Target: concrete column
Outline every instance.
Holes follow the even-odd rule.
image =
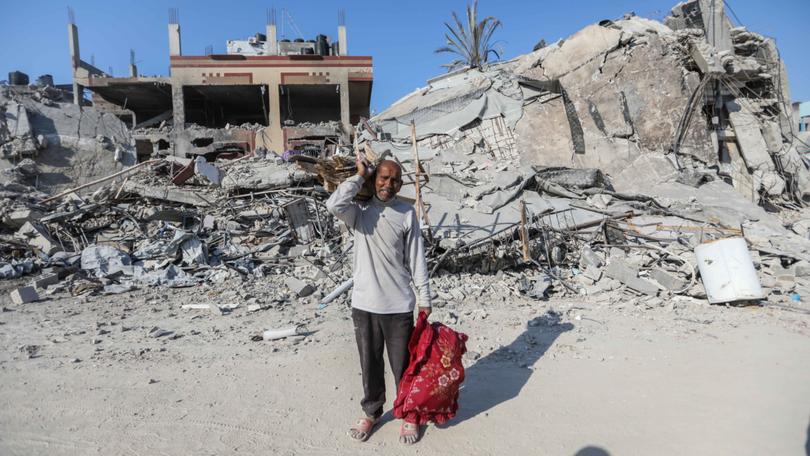
[[[74,104],[81,106],[82,105],[84,86],[83,86],[74,81],[73,84],[73,100]]]
[[[69,41],[69,45],[71,58],[71,64],[74,71],[79,67],[80,57],[78,30],[77,26],[74,24],[68,24]]]
[[[71,58],[71,63],[73,83],[73,92],[74,104],[81,105],[83,87],[76,82],[76,72],[80,65],[80,53],[79,46],[78,29],[75,24],[68,24],[69,42],[69,46]]]
[[[728,19],[726,18],[724,10],[724,0],[701,0],[700,5],[702,14],[705,24],[707,40],[720,52],[733,50]]]
[[[280,81],[277,74],[274,79],[269,84],[269,100],[268,104],[269,110],[269,125],[267,131],[269,135],[269,145],[265,142],[265,147],[280,154],[284,152],[285,144],[283,144],[283,132],[281,122],[280,110],[281,106],[279,88]]]
[[[338,40],[339,54],[337,55],[343,56],[348,56],[347,33],[346,26],[341,24],[338,28]]]
[[[183,86],[180,84],[172,84],[172,98],[173,120],[174,130],[179,131],[184,130],[185,118],[184,105]]]
[[[169,52],[170,56],[178,56],[182,55],[181,41],[180,28],[180,24],[168,24]]]
[[[266,27],[266,32],[267,42],[266,40],[267,54],[270,55],[278,55],[278,46],[276,28],[276,24],[268,24]]]
[[[349,93],[349,87],[348,80],[342,81],[339,86],[340,96],[340,106],[341,122],[345,130],[348,134],[351,130],[350,114]]]

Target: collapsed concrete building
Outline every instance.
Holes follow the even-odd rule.
[[[75,25],[69,25],[74,54],[74,102],[82,102],[80,85],[92,91],[94,107],[67,105],[48,89],[11,88],[0,119],[0,143],[13,181],[0,182],[5,201],[0,210],[0,269],[7,278],[41,271],[67,281],[70,293],[120,293],[145,285],[184,286],[225,280],[290,276],[301,280],[304,269],[315,267],[312,277],[327,304],[350,288],[349,243],[322,203],[339,182],[354,174],[356,153],[374,161],[389,157],[403,163],[405,183],[399,197],[415,203],[421,219],[438,296],[459,296],[446,279],[459,272],[521,271],[512,284],[517,292],[541,299],[553,293],[596,294],[617,290],[648,299],[677,294],[706,298],[694,250],[708,241],[737,236],[747,240],[767,300],[781,301],[796,290],[810,294],[810,221],[800,211],[810,200],[805,138],[794,129],[786,71],[773,41],[731,24],[717,2],[693,0],[676,5],[664,23],[629,15],[589,26],[568,38],[511,60],[442,75],[367,120],[372,58],[346,56],[345,28],[336,46],[321,36],[313,43],[276,41],[272,18],[265,36],[228,42],[228,55],[182,56],[176,17],[169,26],[172,74],[164,78],[115,78],[98,72],[79,59]],[[94,149],[65,152],[113,163],[116,171],[55,195],[39,181],[38,154],[50,140],[38,139],[49,117],[61,117],[66,136],[86,115],[96,120]],[[283,285],[295,293],[313,288],[300,280]],[[45,113],[43,123],[27,122],[37,113]],[[294,100],[304,99],[303,119]]]
[[[433,239],[449,250],[466,250],[476,261],[457,261],[453,264],[475,264],[482,249],[495,256],[493,236],[513,233],[522,218],[519,201],[526,206],[531,219],[558,233],[598,224],[602,213],[616,214],[621,207],[652,204],[660,214],[678,215],[670,225],[713,225],[742,233],[748,223],[767,220],[763,207],[772,212],[810,203],[810,178],[792,117],[786,70],[773,40],[732,25],[718,2],[693,0],[676,5],[664,23],[629,15],[589,26],[568,38],[512,60],[438,76],[370,120],[370,127],[360,133],[360,147],[379,157],[389,155],[414,168],[412,141],[416,141],[423,174],[430,177],[421,187]],[[807,251],[806,239],[799,238],[793,247],[786,242],[773,251]],[[772,240],[793,234],[771,219]],[[550,250],[568,240],[557,239],[541,247]],[[520,252],[512,251],[515,261],[520,262]]]
[[[512,60],[479,69],[464,70],[438,77],[374,118],[384,137],[410,142],[409,124],[415,121],[421,150],[431,154],[480,152],[495,161],[514,159],[524,170],[532,166],[598,168],[610,176],[617,190],[643,189],[692,170],[710,173],[727,181],[750,201],[787,195],[810,201],[808,173],[795,149],[787,75],[773,40],[731,25],[719,3],[695,0],[677,5],[664,24],[633,16],[592,25],[564,40]],[[379,141],[374,149],[397,149]]]
[[[339,16],[338,41],[332,43],[325,35],[318,35],[314,41],[277,39],[275,12],[269,13],[265,32],[247,40],[228,40],[226,54],[187,55],[183,53],[178,12],[172,9],[168,28],[170,76],[139,76],[133,55],[129,77],[114,77],[81,60],[78,29],[73,19],[68,25],[69,39],[73,72],[74,102],[80,103],[85,88],[91,92],[93,104],[97,109],[114,114],[128,121],[136,131],[135,138],[139,153],[143,156],[156,152],[184,157],[205,154],[235,144],[247,152],[259,147],[280,153],[290,150],[324,150],[329,145],[348,144],[352,126],[368,116],[373,79],[372,57],[349,55],[344,13]],[[213,129],[234,126],[234,132],[216,132],[202,128],[186,128],[186,124]],[[170,121],[173,129],[138,131]],[[239,130],[241,124],[252,124],[254,128]]]

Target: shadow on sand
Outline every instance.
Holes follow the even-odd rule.
[[[581,449],[574,454],[574,456],[610,456],[610,453],[602,448],[594,446],[588,446]]]
[[[806,456],[810,456],[810,422],[808,425],[807,434],[807,438],[805,444],[805,452]]]
[[[499,348],[481,359],[465,370],[465,381],[460,394],[458,412],[455,418],[441,427],[451,427],[485,412],[502,403],[516,397],[529,379],[533,372],[532,368],[561,334],[574,328],[571,323],[561,323],[559,314],[548,312],[529,321],[524,332],[510,344]]]

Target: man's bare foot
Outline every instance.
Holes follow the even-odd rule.
[[[373,428],[377,421],[378,420],[368,417],[364,417],[357,420],[355,424],[352,426],[348,432],[348,435],[353,439],[361,442],[365,442],[369,437]]]
[[[401,425],[400,431],[400,435],[399,439],[401,443],[407,445],[411,445],[415,443],[419,440],[419,426],[415,423],[411,423],[403,421]]]

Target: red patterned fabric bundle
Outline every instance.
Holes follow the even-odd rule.
[[[394,417],[422,425],[430,421],[441,424],[454,417],[458,408],[458,400],[459,388],[464,379],[464,370],[461,359],[466,350],[467,335],[457,332],[438,322],[428,325],[426,315],[421,311],[409,343],[410,362],[400,382],[399,389],[394,405]]]

